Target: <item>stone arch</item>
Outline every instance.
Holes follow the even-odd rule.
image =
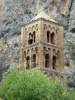
[[[29,33],[28,42],[29,45],[33,43],[33,34]]]
[[[47,43],[51,42],[50,41],[50,31],[47,31]]]
[[[45,23],[44,25],[44,29],[46,29],[47,25]]]
[[[33,24],[32,29],[33,39],[33,43],[36,43],[37,33],[36,25],[39,25],[37,24],[34,26]],[[38,28],[38,27],[37,26],[37,28]]]
[[[55,30],[56,32],[56,28],[54,27],[51,28],[51,32],[52,32],[56,33]]]
[[[32,47],[31,49],[32,53],[34,49]]]
[[[56,28],[54,27],[52,27],[51,32],[51,42],[52,44],[56,44],[56,36],[57,38],[56,33]]]
[[[46,49],[46,47],[42,47],[44,48],[45,51]]]
[[[53,31],[51,34],[51,44],[55,44],[55,33]]]
[[[26,65],[26,69],[29,69],[30,67],[30,57],[28,55],[26,58],[26,63],[27,61]]]
[[[34,25],[32,27],[33,32],[34,30],[35,32],[35,28],[36,29]]]
[[[43,71],[45,72],[43,73],[47,75],[47,71]]]
[[[46,29],[49,31],[51,31],[51,26],[49,25],[48,24]]]
[[[36,54],[33,54],[32,60],[33,66],[34,67],[36,67]]]
[[[35,50],[36,46],[34,46],[33,49],[33,53],[36,53],[36,48]]]
[[[49,25],[48,24],[48,29],[51,30],[51,26]]]
[[[43,46],[44,54],[46,54],[47,50],[47,49],[48,48],[44,47]]]
[[[48,68],[49,66],[49,58],[50,60],[49,54],[45,54],[45,68]]]
[[[38,30],[38,24],[36,24],[36,30]]]
[[[48,51],[51,51],[51,48],[48,48]]]
[[[57,50],[53,49],[53,56],[56,56],[56,51]]]
[[[54,74],[53,73],[49,73],[49,76],[51,80],[54,78]]]

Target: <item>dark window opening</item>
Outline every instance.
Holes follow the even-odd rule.
[[[45,67],[48,68],[49,66],[49,54],[46,54],[45,57]]]
[[[51,36],[51,43],[54,44],[54,33],[52,33]]]
[[[47,43],[49,43],[50,36],[50,32],[48,30],[47,32]]]
[[[29,69],[30,67],[30,60],[29,55],[26,59],[27,63],[26,69]]]
[[[56,67],[56,56],[53,56],[52,64],[52,68],[55,69]]]
[[[33,67],[36,67],[36,54],[34,54],[33,57]]]
[[[35,31],[33,33],[34,42],[35,44],[36,40],[35,37],[36,39],[35,35]]]
[[[29,45],[33,43],[33,36],[30,32],[28,42]]]

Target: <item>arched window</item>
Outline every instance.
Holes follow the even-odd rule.
[[[57,54],[57,59],[60,59],[60,51],[58,49]]]
[[[33,64],[33,67],[36,67],[36,54],[34,54],[33,57],[33,62],[32,60]]]
[[[52,68],[55,69],[56,69],[56,56],[53,56],[52,63]]]
[[[51,35],[51,43],[54,44],[54,31]]]
[[[46,54],[45,57],[45,67],[48,68],[49,66],[49,54]]]
[[[29,45],[33,43],[33,36],[30,32],[29,34],[28,43]]]
[[[29,55],[26,59],[27,63],[26,69],[29,69],[30,67],[30,60]]]
[[[35,31],[33,33],[33,38],[34,42],[33,40],[34,44],[36,42]]]
[[[47,31],[47,43],[51,42],[50,41],[50,33],[51,32]]]

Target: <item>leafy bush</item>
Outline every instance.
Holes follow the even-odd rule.
[[[67,94],[65,93],[64,92],[62,86],[61,86],[59,81],[52,81],[47,78],[44,74],[36,70],[32,71],[26,71],[25,69],[22,71],[18,71],[18,69],[14,69],[10,71],[6,77],[3,83],[0,88],[0,97],[4,99],[5,100],[71,100],[69,99],[65,99],[69,97],[65,95]]]

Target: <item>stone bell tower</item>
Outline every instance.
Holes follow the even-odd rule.
[[[50,76],[50,80],[53,76],[54,79],[58,79],[64,82],[64,78],[62,73],[64,69],[64,57],[63,40],[63,26],[52,19],[43,11],[42,11],[28,23],[22,26],[21,31],[21,43],[20,60],[20,68],[21,70],[24,66],[27,69],[38,68],[38,67],[42,69],[43,69],[44,72],[49,76]]]

